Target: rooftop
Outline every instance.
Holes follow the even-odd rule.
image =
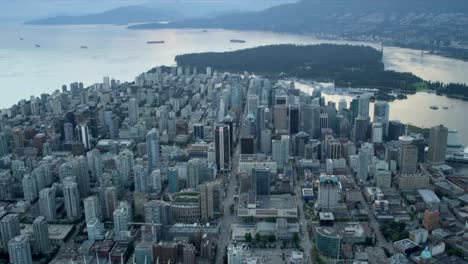
[[[411,240],[409,239],[404,239],[402,240],[401,240],[394,242],[394,246],[402,248],[404,250],[405,250],[419,246]]]
[[[319,215],[319,219],[323,221],[332,221],[334,220],[334,216],[333,213],[329,212],[320,212]]]
[[[261,195],[257,196],[257,201],[258,207],[256,208],[263,208],[267,209],[272,208],[285,209],[296,208],[296,204],[295,197],[291,195],[287,194],[282,194],[284,195]]]
[[[422,189],[418,190],[418,192],[421,196],[425,203],[431,204],[435,204],[440,203],[440,199],[438,197],[432,190],[426,189]]]
[[[49,236],[51,240],[64,240],[72,230],[75,227],[72,225],[64,225],[52,224],[48,224],[48,228]],[[23,227],[24,227],[21,231],[22,234],[31,234],[33,233],[33,229],[32,225],[28,224],[24,224]]]

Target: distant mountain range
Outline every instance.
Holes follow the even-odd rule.
[[[447,47],[455,45],[468,47],[468,1],[460,0],[320,0],[303,0],[296,3],[285,4],[269,8],[263,11],[232,14],[203,19],[185,19],[162,25],[151,23],[131,26],[130,29],[172,28],[219,28],[241,30],[265,30],[278,32],[299,33],[319,33],[330,36],[334,35],[350,39],[368,38],[409,47],[414,46],[420,48]]]
[[[225,15],[240,13],[250,10],[262,10],[272,6],[294,1],[296,0],[257,0],[252,2],[251,0],[226,1],[222,0],[200,1],[187,0],[173,0],[169,1],[154,1],[139,5],[125,6],[120,7],[106,11],[83,15],[63,15],[45,18],[37,19],[26,22],[26,24],[46,25],[73,24],[125,24],[155,22],[180,20],[189,18],[200,17],[210,18]],[[77,10],[69,10],[76,13]]]
[[[174,0],[170,1],[154,2],[145,6],[125,6],[101,13],[79,16],[62,16],[30,21],[26,23],[45,25],[68,24],[138,24],[129,26],[130,29],[193,28],[218,28],[238,30],[254,30],[306,34],[315,34],[322,38],[341,38],[349,40],[358,40],[380,42],[391,45],[428,50],[438,54],[468,60],[468,1],[463,0],[306,0],[290,3],[294,0],[259,1],[248,6],[249,1],[237,1],[235,5],[230,1],[196,1]],[[260,11],[255,11],[275,4],[280,4]],[[162,25],[160,21],[171,21]]]
[[[100,13],[78,16],[59,16],[42,19],[39,19],[26,22],[26,24],[45,25],[56,25],[89,24],[126,24],[139,23],[152,22],[171,21],[184,18],[182,14],[174,10],[147,7],[143,6],[124,6]]]

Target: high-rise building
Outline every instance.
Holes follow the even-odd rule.
[[[90,178],[88,164],[86,157],[82,156],[81,156],[76,159],[76,160],[78,168],[78,175],[77,179],[79,191],[81,197],[85,197],[89,194],[90,188]]]
[[[338,104],[338,113],[342,115],[343,115],[344,111],[345,110],[346,110],[348,106],[347,107],[347,103],[346,99],[342,98],[342,100],[341,98]]]
[[[371,135],[372,143],[382,143],[383,141],[384,129],[382,123],[378,122],[373,122],[372,125]]]
[[[272,140],[272,158],[278,165],[281,169],[288,162],[289,158],[289,152],[290,148],[289,143],[289,136],[285,135],[281,135],[281,140]]]
[[[204,171],[203,170],[203,166],[207,165],[203,163],[201,159],[192,159],[187,162],[187,187],[193,189],[195,189],[202,180]]]
[[[39,216],[34,220],[33,225],[33,230],[36,247],[40,253],[44,254],[50,252],[52,247],[51,246],[51,242],[49,236],[47,220],[43,216]]]
[[[193,125],[193,135],[195,138],[203,140],[204,138],[204,125],[201,123],[197,123]]]
[[[208,221],[220,216],[222,213],[223,208],[222,204],[221,187],[221,183],[218,181],[214,181],[199,185],[200,197],[199,201],[200,203],[201,217],[203,221]]]
[[[382,101],[376,101],[374,105],[374,117],[373,122],[376,123],[382,123],[383,133],[386,136],[388,134],[389,122],[389,106],[388,102]]]
[[[97,196],[93,195],[88,197],[83,201],[84,203],[84,210],[86,223],[89,223],[93,218],[100,219],[101,219],[102,213],[102,209],[101,211],[99,200]]]
[[[104,194],[105,214],[106,218],[110,219],[111,218],[113,213],[116,209],[118,204],[118,199],[117,190],[116,188],[111,186],[106,188]]]
[[[195,256],[196,250],[194,245],[192,244],[187,244],[183,246],[183,264],[190,264],[195,263]]]
[[[37,196],[39,195],[39,191],[45,188],[47,184],[44,175],[40,169],[39,168],[35,168],[31,173],[31,175],[34,179],[36,181],[37,189]]]
[[[393,120],[389,122],[388,129],[388,138],[387,136],[388,141],[396,140],[405,133],[406,127],[406,126],[399,121],[397,120]]]
[[[8,245],[8,250],[10,262],[12,264],[31,264],[33,263],[30,245],[28,238],[24,235],[19,235],[9,240]]]
[[[148,132],[146,136],[146,143],[148,159],[148,174],[149,174],[154,170],[158,168],[159,168],[159,151],[160,153],[159,146],[159,134],[157,130],[153,128],[153,129]]]
[[[260,149],[261,153],[263,153],[267,155],[271,153],[271,131],[270,129],[266,129],[261,132],[261,137],[260,144],[261,142]]]
[[[391,171],[384,169],[380,169],[376,171],[374,176],[375,178],[375,183],[376,187],[385,188],[391,188],[392,178]]]
[[[340,254],[341,246],[341,242],[342,238],[337,229],[330,227],[324,227],[318,226],[315,230],[315,243],[318,251],[322,254],[328,257],[338,259]]]
[[[150,181],[149,183],[151,188],[151,192],[159,194],[162,190],[162,182],[161,173],[160,169],[155,169],[150,175]]]
[[[19,215],[17,214],[6,214],[0,221],[0,233],[3,245],[3,248],[6,252],[7,246],[9,241],[15,237],[20,235]]]
[[[423,219],[423,223],[422,224],[424,228],[430,232],[435,229],[441,226],[440,225],[439,220],[440,222],[440,213],[438,210],[426,209],[424,213]]]
[[[411,136],[413,139],[412,144],[416,146],[418,150],[418,163],[424,163],[425,161],[425,157],[426,141],[423,135],[421,134],[411,134]]]
[[[320,116],[320,129],[323,129],[330,128],[329,123],[329,117],[327,113],[321,113]]]
[[[340,199],[340,185],[336,176],[332,175],[321,175],[320,177],[318,195],[318,206],[323,210],[329,210],[337,207]]]
[[[178,191],[179,190],[178,183],[178,171],[177,167],[169,167],[168,169],[167,176],[168,178],[169,192],[174,193]]]
[[[91,148],[91,136],[88,124],[86,123],[82,123],[78,125],[77,125],[76,129],[78,137],[78,139],[83,145],[86,150],[92,149]]]
[[[440,165],[445,163],[448,135],[448,129],[442,125],[431,127],[429,138],[429,144],[428,142],[429,147],[427,159],[428,162],[433,165]]]
[[[113,213],[114,233],[114,238],[117,242],[118,241],[126,240],[128,236],[127,235],[129,228],[129,211],[124,208],[117,208]]]
[[[305,147],[309,141],[309,134],[305,133],[306,132],[301,131],[294,136],[294,155],[300,157],[305,157]]]
[[[32,174],[27,174],[23,176],[22,182],[23,192],[25,200],[31,202],[35,201],[38,197],[38,191],[37,187],[36,180],[33,176],[32,178]]]
[[[374,156],[374,149],[372,145],[373,144],[365,143],[361,148],[359,151],[358,158],[358,163],[359,161],[357,172],[357,177],[359,181],[363,182],[367,180],[369,175],[369,168],[371,161]]]
[[[73,128],[73,124],[71,123],[65,123],[63,128],[64,130],[64,140],[67,142],[73,141],[74,137]]]
[[[145,223],[152,224],[160,224],[167,225],[171,223],[172,223],[172,213],[170,203],[159,200],[151,200],[144,204],[144,215]]]
[[[366,95],[363,95],[359,97],[358,116],[358,117],[369,118],[369,109],[370,97]]]
[[[217,168],[219,171],[230,170],[230,158],[231,152],[230,147],[230,129],[228,125],[220,124],[215,125],[215,144],[216,160]]]
[[[253,136],[249,135],[244,135],[246,136],[242,136],[240,140],[241,148],[241,154],[254,154],[255,152],[256,147],[255,146],[255,140]]]
[[[258,95],[250,94],[249,94],[247,98],[247,111],[252,113],[255,115],[257,114],[257,110],[259,105],[259,99]]]
[[[93,240],[91,241],[99,240],[103,240],[104,238],[105,229],[104,225],[100,220],[96,218],[92,218],[88,223],[87,221],[86,227],[88,236],[88,240]]]
[[[123,178],[121,179],[125,186],[128,186],[129,179],[134,167],[134,157],[133,152],[127,149],[124,149],[124,150],[120,152],[118,156],[116,158],[116,163],[117,169],[121,174],[119,175]]]
[[[6,136],[4,132],[0,132],[0,157],[2,157],[8,154],[9,153],[8,144],[8,137]]]
[[[57,217],[56,209],[55,194],[55,190],[52,188],[44,188],[46,189],[42,189],[39,193],[39,202],[40,214],[45,217],[47,221],[55,221]]]
[[[230,153],[231,157],[233,155],[234,147],[234,139],[235,141],[234,134],[234,121],[233,117],[229,114],[225,116],[222,121],[223,124],[228,126],[229,128],[229,145]]]
[[[325,137],[324,144],[324,153],[327,159],[339,159],[343,157],[343,147],[341,142],[333,137],[333,136],[328,135]]]
[[[354,133],[354,141],[357,142],[366,142],[368,137],[367,138],[368,132],[369,122],[369,118],[367,117],[358,116],[355,120]]]
[[[134,178],[135,192],[138,192],[145,193],[150,189],[148,177],[148,174],[145,168],[141,165],[135,165],[134,168]]]
[[[139,108],[137,99],[133,98],[130,98],[128,102],[128,113],[130,124],[135,124],[138,122],[139,116]]]
[[[142,242],[137,244],[136,243],[135,250],[135,259],[134,257],[135,264],[143,264],[154,263],[153,252],[153,243]]]
[[[94,149],[88,152],[87,153],[87,158],[88,166],[90,170],[94,180],[101,178],[103,171],[103,167],[101,154],[99,150],[98,149]]]
[[[267,168],[257,167],[252,169],[252,181],[251,185],[253,188],[257,195],[269,195],[270,193],[270,188],[271,170]]]
[[[68,219],[73,220],[80,218],[81,214],[80,205],[80,197],[77,183],[73,181],[74,180],[70,178],[66,178],[63,184],[63,188],[65,207]]]
[[[400,171],[401,174],[415,174],[417,170],[418,160],[418,150],[416,146],[412,144],[413,138],[409,136],[400,136],[399,140],[401,144],[401,152],[400,156],[401,158],[399,163]]]
[[[299,132],[300,128],[300,109],[298,105],[291,105],[289,108],[289,134],[292,135],[296,134]]]
[[[273,111],[273,117],[274,127],[276,131],[284,131],[288,132],[289,125],[288,122],[288,106],[285,104],[278,104],[274,106]]]

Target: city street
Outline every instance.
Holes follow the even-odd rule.
[[[312,249],[312,242],[309,235],[308,228],[308,224],[309,224],[303,209],[303,205],[304,205],[302,197],[301,186],[301,182],[295,181],[295,189],[296,199],[300,217],[299,218],[299,222],[302,223],[301,228],[300,239],[301,237],[301,244],[304,249],[304,257],[306,261],[304,262],[307,263],[311,263],[311,259],[310,253]],[[307,262],[307,260],[310,260],[310,262]]]
[[[226,195],[224,202],[224,215],[220,224],[220,234],[218,242],[218,249],[216,259],[216,264],[222,264],[225,253],[226,247],[231,240],[231,224],[235,223],[237,216],[237,206],[234,206],[235,209],[232,215],[230,211],[230,205],[235,204],[234,197],[237,193],[235,193],[235,189],[238,185],[237,179],[236,175],[238,171],[240,152],[240,144],[237,144],[236,148],[233,154],[230,173],[223,176],[225,176],[223,180],[225,183],[227,180]],[[239,133],[237,133],[236,137],[239,138]],[[236,132],[240,132],[239,128]]]

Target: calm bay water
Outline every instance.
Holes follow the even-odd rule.
[[[124,81],[131,81],[138,74],[158,65],[173,65],[175,55],[193,52],[226,51],[262,45],[291,43],[302,44],[333,43],[345,44],[351,42],[321,40],[307,36],[261,32],[252,32],[217,30],[209,30],[205,32],[198,30],[162,30],[136,31],[128,30],[123,26],[88,25],[84,26],[37,26],[13,24],[0,24],[0,85],[2,93],[0,100],[0,107],[8,107],[21,99],[58,89],[63,85],[79,80],[87,86],[100,81],[104,75]],[[468,102],[437,96],[433,94],[419,93],[404,100],[391,103],[391,118],[416,125],[428,127],[438,124],[443,124],[459,131],[463,143],[468,146],[468,123],[464,114],[468,108]],[[386,68],[398,71],[409,71],[427,80],[468,83],[468,62],[431,55],[421,56],[421,51],[386,46],[384,50],[384,61]],[[429,110],[429,105],[454,106],[448,110]],[[165,45],[146,45],[148,40],[165,40]],[[230,43],[229,39],[243,39],[248,41],[244,44]],[[352,42],[351,44],[370,45],[380,49],[379,44]],[[330,95],[329,100],[340,100]],[[89,49],[80,49],[83,44]],[[36,48],[34,44],[39,44],[41,48]]]
[[[460,141],[463,145],[468,146],[468,123],[465,116],[468,109],[468,102],[456,99],[452,99],[445,96],[439,96],[433,93],[420,92],[412,95],[408,95],[408,99],[402,100],[397,100],[389,103],[390,109],[390,120],[399,120],[404,123],[415,125],[421,127],[429,128],[435,125],[442,124],[449,128],[459,130],[459,137]],[[325,100],[335,102],[337,106],[340,99],[346,99],[349,108],[352,97],[345,95],[338,95],[322,94],[325,98]],[[306,93],[311,93],[314,88],[308,84],[302,83],[296,83],[295,87]],[[371,103],[369,111],[372,118],[374,110],[374,103]],[[439,110],[433,110],[429,108],[434,105],[439,106]],[[450,107],[446,111],[441,107]]]

